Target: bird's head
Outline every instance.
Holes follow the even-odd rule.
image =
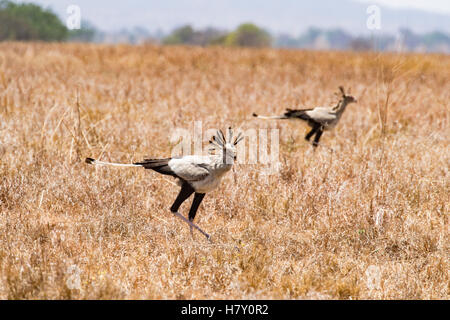
[[[347,95],[345,92],[343,87],[341,86],[340,85],[339,89],[342,95],[342,99],[346,104],[355,103],[357,102],[356,98],[350,95]]]
[[[242,133],[240,133],[233,139],[233,130],[229,126],[228,133],[228,142],[224,134],[221,129],[215,134],[209,142],[211,147],[209,150],[210,152],[221,156],[221,161],[223,164],[232,165],[237,158],[237,153],[236,146],[243,138]]]

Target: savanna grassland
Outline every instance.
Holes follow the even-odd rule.
[[[0,54],[0,299],[449,299],[449,277],[449,146],[450,56],[434,55],[319,52],[260,49],[50,44],[1,43]],[[224,178],[220,187],[206,196],[194,221],[212,235],[212,244],[197,232],[192,240],[188,226],[168,211],[179,189],[171,179],[140,168],[91,167],[84,162],[85,157],[124,162],[139,161],[145,156],[168,157],[175,143],[168,141],[175,128],[193,129],[194,121],[202,121],[204,129],[234,127],[240,129],[279,128],[280,171],[264,176],[257,165],[239,164]],[[348,107],[334,132],[325,132],[316,153],[303,138],[308,128],[303,122],[267,121],[252,118],[251,113],[278,114],[288,107],[308,107],[337,104],[337,86],[348,87],[359,102]],[[191,202],[187,201],[180,210],[185,215]]]

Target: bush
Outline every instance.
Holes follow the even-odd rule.
[[[187,25],[176,29],[168,36],[162,41],[164,42],[162,43],[171,45],[178,44],[191,44],[194,37],[194,32],[193,28],[189,25]]]
[[[3,0],[4,1],[0,1],[0,19],[1,23],[0,34],[0,40],[21,40],[28,41],[32,40],[55,41],[60,41],[65,40],[68,34],[68,30],[65,26],[53,12],[47,9],[43,9],[39,6],[34,4],[16,4],[12,2]]]
[[[222,38],[226,37],[226,33],[220,30],[213,28],[207,28],[203,30],[195,30],[189,25],[188,25],[175,29],[170,35],[163,39],[163,44],[174,45],[180,44],[204,46],[214,44],[219,44],[223,42]]]
[[[267,32],[253,24],[247,23],[239,26],[236,31],[232,32],[226,37],[225,42],[226,45],[234,46],[255,47],[269,47],[271,44],[271,37],[268,32]]]

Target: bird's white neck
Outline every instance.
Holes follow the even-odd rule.
[[[344,98],[343,100],[340,100],[339,102],[333,109],[336,113],[338,117],[342,115],[342,114],[345,110],[348,104],[348,100],[347,102]]]
[[[223,174],[230,170],[232,167],[234,162],[233,159],[228,159],[228,161],[220,154],[216,155],[212,155],[211,157],[211,161],[213,166],[216,171],[221,173]]]

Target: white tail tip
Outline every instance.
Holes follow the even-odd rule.
[[[85,161],[86,163],[96,165],[106,165],[110,166],[129,167],[139,167],[142,165],[132,164],[127,164],[115,163],[99,161],[92,158],[86,158]]]

